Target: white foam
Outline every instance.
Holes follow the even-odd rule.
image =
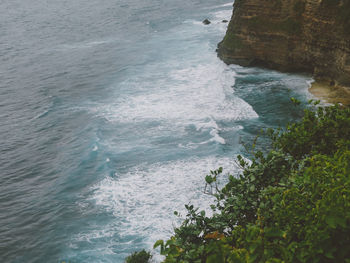
[[[131,87],[139,86],[139,93],[135,94],[129,94],[120,96],[113,104],[101,106],[99,110],[102,115],[110,121],[123,123],[140,122],[147,120],[170,121],[171,123],[178,122],[197,123],[211,117],[217,120],[234,120],[250,118],[255,118],[257,115],[249,104],[238,98],[233,98],[229,97],[232,93],[231,85],[235,84],[233,71],[225,72],[225,67],[220,63],[214,63],[214,65],[206,64],[197,65],[186,67],[182,69],[174,69],[166,73],[162,76],[158,76],[154,78],[146,78],[141,80],[139,76],[134,79],[131,79],[119,85],[127,85]]]
[[[212,10],[214,8],[220,8],[227,7],[225,8],[230,7],[232,7],[234,3],[235,2],[229,2],[229,3],[218,5],[212,7],[208,7],[206,8]]]
[[[183,22],[185,23],[189,23],[199,26],[205,26],[202,21],[194,20],[187,20]]]
[[[223,10],[217,11],[211,14],[212,19],[211,20],[211,21],[215,28],[214,29],[222,33],[223,34],[227,31],[228,23],[225,23],[221,21],[225,20],[229,21],[232,15],[232,9],[225,9],[227,10]]]
[[[218,130],[214,129],[211,132],[210,130],[210,134],[214,137],[210,139],[210,141],[214,141],[220,143],[220,144],[224,144],[226,143],[224,138],[222,138],[219,134]]]
[[[214,18],[212,21],[217,22],[222,22],[223,19],[229,20],[230,19],[232,14],[232,10],[230,9],[228,10],[223,10],[217,11],[212,14]]]
[[[116,178],[108,177],[93,187],[93,194],[91,198],[95,201],[97,205],[103,207],[108,211],[115,215],[117,224],[112,224],[106,227],[103,231],[98,230],[78,236],[79,240],[89,240],[98,238],[109,237],[115,233],[122,236],[135,235],[140,235],[147,237],[147,241],[150,247],[158,239],[168,238],[172,233],[173,225],[180,223],[173,214],[174,210],[185,213],[184,204],[191,203],[196,207],[200,207],[208,211],[209,205],[212,201],[212,197],[203,193],[205,184],[204,177],[211,170],[217,169],[219,167],[224,167],[224,172],[230,172],[235,175],[239,170],[232,158],[220,158],[218,159],[214,156],[201,159],[197,158],[172,162],[151,164],[153,165],[142,164],[122,176],[116,175]],[[223,174],[223,178],[228,177]]]
[[[161,65],[155,65],[156,69],[146,69],[148,76],[138,75],[118,85],[130,87],[130,90],[137,90],[138,92],[119,95],[116,100],[110,104],[99,106],[95,109],[95,113],[102,116],[111,122],[134,125],[157,121],[158,126],[142,130],[143,136],[140,136],[142,145],[148,145],[144,138],[157,134],[166,136],[173,134],[181,135],[186,133],[186,128],[192,125],[203,132],[208,131],[212,138],[204,138],[203,143],[214,142],[225,144],[225,139],[219,136],[220,128],[216,122],[221,121],[240,120],[259,117],[250,105],[243,100],[234,96],[232,86],[235,81],[234,71],[228,69],[223,63],[215,58],[210,64],[188,65],[178,69],[175,60],[169,66],[169,71],[162,71]],[[133,146],[128,143],[124,146],[118,145],[119,150],[127,150]],[[139,133],[135,128],[134,133]]]
[[[220,132],[217,122],[222,121],[241,120],[259,117],[251,106],[243,100],[234,96],[232,87],[235,82],[235,71],[217,58],[215,51],[216,46],[212,46],[206,39],[201,38],[205,29],[188,24],[183,24],[172,31],[151,40],[147,45],[158,46],[157,56],[166,60],[158,59],[139,68],[133,68],[132,73],[127,73],[127,77],[124,81],[116,83],[111,88],[117,94],[111,94],[110,98],[115,98],[115,100],[95,106],[91,109],[94,113],[113,123],[134,125],[151,122],[159,123],[156,132],[154,128],[142,132],[149,133],[159,132],[164,133],[174,132],[181,135],[189,125],[193,125],[198,129],[211,133],[211,138],[203,138],[204,141],[210,139],[219,143],[224,143],[224,139],[219,136]],[[215,12],[213,16],[221,19],[230,14],[231,9]],[[220,27],[227,24],[220,23]]]
[[[231,2],[224,4],[219,7],[232,7],[234,2]]]
[[[63,51],[67,50],[82,49],[86,49],[101,45],[107,44],[111,42],[111,40],[107,40],[107,39],[105,40],[100,40],[85,42],[80,42],[69,44],[64,44],[57,47],[57,50]]]

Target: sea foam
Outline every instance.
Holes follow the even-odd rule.
[[[82,240],[86,240],[106,238],[110,238],[113,233],[120,233],[117,235],[132,236],[142,233],[145,238],[143,242],[147,243],[149,247],[158,239],[168,238],[172,233],[173,226],[181,222],[173,215],[173,211],[178,211],[182,214],[185,214],[184,204],[190,203],[210,213],[209,205],[213,197],[203,193],[205,184],[204,177],[211,170],[217,169],[219,167],[224,167],[224,172],[235,175],[241,170],[234,161],[234,158],[218,158],[215,156],[210,156],[205,158],[193,158],[186,160],[179,160],[174,162],[158,163],[150,165],[146,164],[141,164],[124,174],[106,178],[92,188],[93,194],[90,198],[95,201],[97,206],[103,207],[109,212],[114,214],[117,224],[112,224],[108,226],[109,230],[97,230],[76,238]],[[227,181],[227,175],[222,175],[222,182]]]

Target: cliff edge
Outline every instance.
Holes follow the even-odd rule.
[[[350,86],[350,0],[235,0],[233,14],[225,36],[218,46],[218,55],[227,65],[232,63],[244,66],[261,66],[282,71],[312,73],[316,79],[322,79],[334,84]]]

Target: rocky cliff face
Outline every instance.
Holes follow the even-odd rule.
[[[218,47],[218,55],[228,64],[233,63],[245,66],[262,66],[283,71],[309,72],[319,79],[323,79],[344,85],[350,85],[350,0],[235,0],[233,14],[225,37]]]

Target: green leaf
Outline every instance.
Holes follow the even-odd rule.
[[[284,232],[279,229],[275,227],[273,227],[265,229],[265,235],[268,237],[281,237],[281,239],[284,235]]]
[[[333,216],[327,216],[325,219],[326,223],[332,228],[336,228],[337,224],[337,218]]]
[[[205,178],[206,183],[210,184],[214,182],[214,180],[211,176],[207,175]]]
[[[163,247],[164,245],[164,241],[162,240],[157,240],[154,245],[153,247],[154,249],[160,246]]]
[[[212,255],[208,256],[208,257],[206,261],[206,263],[224,263],[223,255],[215,254],[216,255]]]

